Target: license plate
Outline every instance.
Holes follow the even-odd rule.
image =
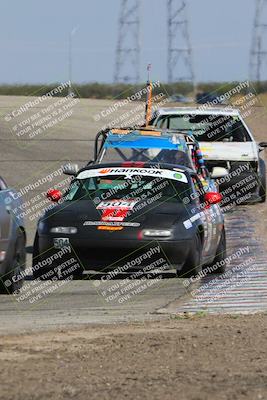
[[[66,247],[69,247],[70,245],[69,238],[55,238],[53,239],[54,247],[54,248],[58,249]]]

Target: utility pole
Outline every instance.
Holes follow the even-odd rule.
[[[140,80],[140,45],[139,41],[140,35],[140,0],[121,0],[121,7],[119,21],[119,29],[117,46],[116,51],[116,58],[114,80],[115,83],[121,82],[137,84]]]
[[[69,33],[68,50],[68,59],[69,79],[70,85],[68,89],[68,93],[69,95],[73,93],[72,82],[72,66],[73,62],[72,55],[73,57],[72,48],[72,39],[75,34],[77,30],[77,26],[76,28],[73,28]]]
[[[168,58],[167,62],[168,78],[168,83],[179,82],[192,82],[195,90],[195,78],[193,66],[193,59],[188,27],[187,8],[186,0],[168,0],[167,4],[168,12],[167,22],[168,30]]]
[[[253,29],[252,42],[250,56],[250,80],[257,83],[258,88],[260,87],[260,83],[263,78],[263,73],[267,67],[266,63],[267,59],[267,0],[255,0],[256,9],[254,22]]]

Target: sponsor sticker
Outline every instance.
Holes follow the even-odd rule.
[[[124,221],[124,220],[127,216],[128,212],[133,209],[135,205],[138,201],[133,199],[127,200],[119,200],[113,199],[115,200],[111,200],[101,201],[101,203],[95,208],[98,210],[102,210],[102,214],[101,221]]]
[[[86,226],[114,226],[133,227],[140,227],[140,223],[130,222],[126,222],[120,221],[122,222],[112,221],[84,221],[83,225]]]
[[[183,226],[184,225],[186,229],[188,229],[192,228],[193,224],[193,222],[197,221],[197,220],[202,218],[205,217],[205,213],[203,212],[199,212],[201,213],[198,213],[194,215],[187,220],[183,222]]]
[[[175,173],[174,176],[175,179],[180,180],[183,178],[182,174],[180,173]]]
[[[173,170],[169,170],[156,168],[124,168],[120,167],[118,168],[112,168],[90,169],[86,170],[79,173],[76,179],[87,179],[93,177],[100,177],[109,175],[114,176],[125,175],[125,178],[131,178],[133,175],[144,176],[158,177],[177,180],[181,182],[188,183],[188,180],[185,174],[181,171],[176,177]]]
[[[125,229],[121,226],[104,226],[102,225],[97,227],[98,230],[109,231],[119,231]]]

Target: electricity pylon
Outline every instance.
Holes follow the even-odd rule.
[[[250,80],[259,84],[263,77],[263,73],[266,69],[267,65],[266,60],[267,62],[267,0],[256,0],[256,9],[253,30],[252,42],[250,56]],[[266,79],[266,73],[265,76]]]
[[[140,29],[140,0],[121,0],[121,7],[119,21],[119,31],[116,52],[116,62],[115,67],[114,82],[134,83],[133,84],[139,83],[140,77],[140,45],[139,41]]]
[[[193,67],[193,60],[188,27],[187,8],[186,0],[168,0],[167,6],[168,10],[168,17],[167,21],[168,27],[168,62],[167,66],[168,72],[168,82],[171,83],[181,81],[185,81],[195,83],[195,79]]]

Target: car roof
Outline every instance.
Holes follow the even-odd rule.
[[[132,142],[137,141],[142,142],[142,138],[145,138],[144,143],[145,147],[147,147],[145,141],[150,141],[151,138],[155,139],[159,138],[174,142],[177,141],[185,145],[189,143],[193,144],[197,144],[197,141],[190,131],[186,132],[175,129],[158,128],[153,126],[146,126],[148,127],[132,128],[112,128],[106,132],[106,140],[109,142],[124,142],[130,141]],[[156,148],[156,141],[151,141]]]
[[[104,144],[104,148],[120,148],[143,149],[147,149],[156,148],[170,150],[177,150],[187,152],[188,148],[184,135],[178,134],[174,132],[171,134],[166,134],[162,133],[162,135],[158,136],[140,135],[137,130],[127,134],[122,136],[122,135],[113,134],[112,132],[108,134]]]
[[[205,105],[198,107],[176,107],[162,108],[157,110],[157,115],[167,115],[171,114],[176,115],[184,114],[205,115],[221,115],[240,116],[240,113],[238,109],[231,108],[225,107],[211,107],[205,107]]]
[[[174,129],[166,128],[160,128],[149,125],[150,126],[142,127],[138,127],[130,128],[132,127],[120,128],[112,128],[107,130],[106,134],[107,136],[114,135],[121,137],[121,138],[125,136],[126,137],[131,134],[134,135],[142,137],[142,136],[159,137],[169,137],[174,135],[178,135],[182,138],[189,136],[193,139],[193,136],[188,133],[184,132],[180,132]],[[165,109],[160,109],[163,110]]]

